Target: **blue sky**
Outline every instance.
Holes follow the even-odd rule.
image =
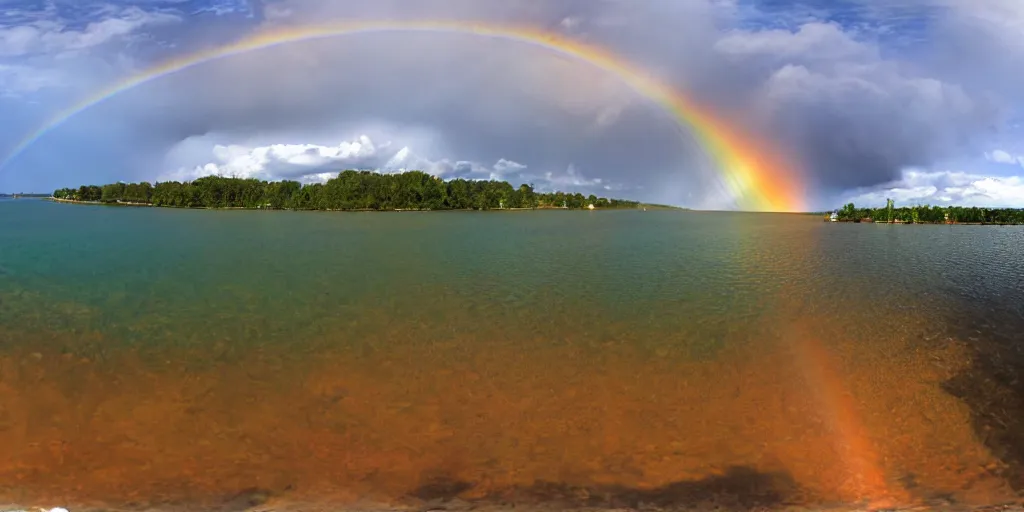
[[[1024,75],[1014,63],[1024,61],[1024,3],[1017,0],[565,0],[561,1],[393,0],[242,0],[46,1],[0,0],[0,154],[5,154],[55,114],[104,88],[165,60],[236,41],[258,31],[345,19],[445,19],[534,26],[611,50],[661,78],[782,153],[805,172],[812,209],[831,208],[848,201],[881,205],[888,196],[902,203],[1024,206]],[[713,163],[665,112],[609,74],[527,45],[454,35],[388,33],[293,44],[210,63],[137,87],[67,120],[0,169],[0,191],[43,191],[83,183],[194,178],[206,174],[317,181],[347,167],[382,170],[422,169],[444,177],[492,178],[534,183],[538,188],[569,190],[707,208],[730,207],[729,198],[718,195]]]

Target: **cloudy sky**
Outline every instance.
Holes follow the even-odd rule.
[[[1024,28],[1024,3],[1020,0],[443,0],[0,0],[0,154],[6,155],[60,113],[111,86],[169,60],[220,47],[263,32],[343,20],[436,20],[527,27],[604,49],[688,97],[728,125],[784,157],[806,187],[807,208],[830,209],[848,201],[875,206],[891,196],[901,203],[1024,206]],[[389,31],[297,42],[204,63],[126,90],[75,115],[38,138],[0,168],[0,191],[42,191],[85,183],[193,178],[208,174],[317,182],[345,168],[380,170],[420,169],[448,178],[500,179],[554,189],[705,208],[735,207],[718,182],[722,171],[686,126],[613,73],[536,45],[464,34]]]

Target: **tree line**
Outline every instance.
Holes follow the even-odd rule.
[[[515,189],[509,182],[456,179],[447,181],[420,171],[386,174],[367,171],[346,170],[325,183],[303,184],[296,181],[270,181],[216,176],[202,177],[190,182],[117,183],[100,186],[90,185],[54,190],[53,198],[89,202],[199,208],[250,208],[316,210],[440,210],[532,208],[588,208],[591,204],[596,208],[637,208],[640,202],[560,192],[539,193],[530,185],[524,184]]]
[[[876,208],[858,208],[852,203],[848,203],[835,212],[839,221],[859,222],[942,223],[1003,224],[1024,224],[1024,209],[971,207],[950,206],[946,207],[923,205],[896,207],[892,199],[887,199],[886,207]]]

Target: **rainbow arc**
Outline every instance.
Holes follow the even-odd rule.
[[[76,115],[123,92],[168,75],[206,63],[253,51],[299,42],[377,32],[433,32],[465,34],[513,41],[537,46],[595,66],[617,76],[638,93],[658,104],[695,138],[717,167],[719,182],[738,209],[753,211],[804,211],[804,192],[802,175],[795,166],[765,144],[733,127],[694,100],[628,62],[603,49],[532,28],[448,21],[359,21],[279,29],[255,34],[234,43],[173,59],[97,92],[58,114],[40,128],[19,142],[0,164],[1,169],[42,137]]]

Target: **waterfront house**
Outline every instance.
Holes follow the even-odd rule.
[[[830,221],[833,222],[837,222],[838,220],[838,216],[837,212],[832,212],[829,218]]]

